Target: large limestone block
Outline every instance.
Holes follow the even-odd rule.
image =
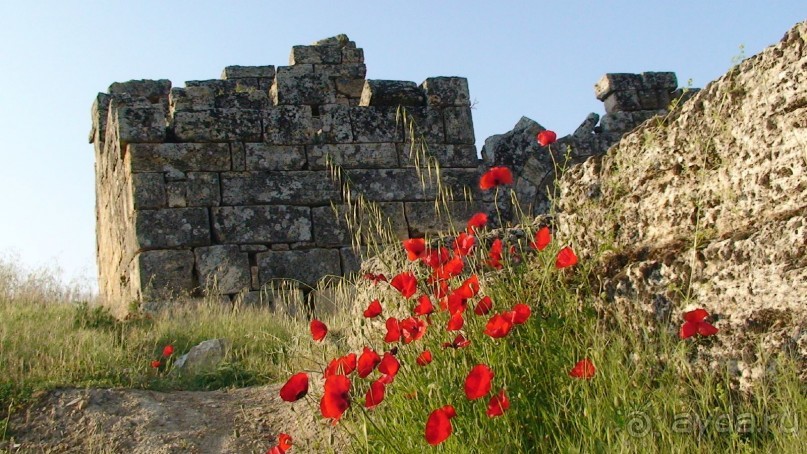
[[[443,115],[445,127],[445,142],[452,144],[475,144],[475,139],[472,115],[470,107],[447,107],[443,109]]]
[[[454,106],[459,107],[466,106],[470,107],[470,98],[467,79],[460,77],[432,77],[425,80],[420,86],[425,93],[428,106],[443,107]]]
[[[238,245],[215,245],[207,247],[194,248],[195,265],[201,286],[215,291],[220,294],[234,294],[250,287],[250,265],[247,253],[242,253]]]
[[[399,145],[400,162],[402,167],[412,167],[418,165],[424,168],[426,163],[425,158],[433,158],[439,163],[442,168],[476,168],[480,164],[475,145],[466,145],[456,144],[456,145],[437,143],[406,143]]]
[[[210,228],[207,210],[203,208],[169,208],[167,209],[143,210],[135,211],[135,226],[137,241],[139,249],[146,249],[180,247],[201,246],[210,244]]]
[[[615,92],[624,91],[636,91],[642,88],[643,83],[641,74],[623,73],[607,73],[594,86],[596,96],[598,100],[603,101],[610,95]]]
[[[366,80],[361,96],[359,106],[421,106],[425,105],[425,95],[421,88],[417,86],[414,82],[407,81],[387,80]]]
[[[226,172],[221,174],[222,198],[224,205],[280,204],[303,205],[326,205],[333,201],[341,201],[341,191],[338,184],[334,182],[328,171],[279,171],[275,172]]]
[[[271,65],[261,66],[246,66],[232,65],[224,68],[220,78],[225,79],[225,80],[247,78],[273,78],[275,75],[275,66]]]
[[[159,80],[131,80],[127,82],[116,82],[111,84],[108,88],[109,95],[126,95],[137,98],[142,98],[153,104],[163,104],[166,102],[171,86],[170,80],[164,79]]]
[[[292,279],[313,287],[323,277],[331,275],[337,276],[341,274],[340,254],[338,249],[309,249],[305,250],[273,251],[256,254],[259,268],[259,282],[263,285],[274,279]]]
[[[310,143],[314,132],[312,121],[312,112],[310,106],[301,106],[281,105],[263,112],[264,141],[271,144],[284,145],[305,144]]]
[[[213,233],[217,242],[246,244],[251,243],[286,243],[312,241],[312,227],[309,207],[273,205],[271,206],[251,206],[221,207],[211,208],[213,220]]]
[[[354,142],[362,143],[399,142],[403,140],[403,131],[398,119],[397,111],[397,107],[379,107],[372,106],[368,107],[350,107],[350,117],[353,129]]]
[[[139,288],[143,297],[153,297],[190,292],[197,286],[193,276],[194,258],[193,253],[188,250],[153,250],[138,253],[133,260],[134,269],[131,277],[135,286]]]
[[[350,111],[348,106],[335,104],[319,106],[319,115],[321,128],[318,132],[318,143],[326,143],[330,144],[349,143],[353,143],[353,135],[350,117]]]
[[[133,174],[130,182],[134,210],[156,208],[166,208],[166,188],[163,173],[139,173]]]
[[[333,207],[327,206],[312,208],[312,214],[314,238],[315,244],[322,247],[347,246],[351,244],[351,236],[345,216],[346,210],[344,206],[337,206],[335,211]]]
[[[425,141],[431,143],[441,143],[446,142],[446,130],[444,126],[443,109],[432,107],[406,107],[405,111],[407,118],[407,122],[403,124],[404,128],[404,141]]]
[[[246,169],[252,171],[300,170],[304,168],[307,161],[305,149],[303,146],[282,145],[273,145],[266,143],[244,143],[245,151],[245,161]]]
[[[331,144],[310,146],[308,153],[309,165],[312,170],[321,170],[327,168],[326,162],[329,158],[331,163],[346,169],[355,168],[390,168],[398,167],[397,147],[395,143],[378,143],[376,144]]]
[[[215,91],[208,86],[176,87],[171,89],[169,100],[170,111],[172,116],[177,112],[182,111],[207,111],[215,108]]]
[[[186,174],[186,179],[182,180],[172,181],[166,183],[168,202],[169,207],[217,206],[220,205],[220,185],[218,173],[205,172],[201,173],[197,172],[191,172]]]
[[[350,182],[352,191],[364,194],[369,200],[380,201],[421,201],[434,200],[437,195],[438,184],[432,180],[426,172],[421,175],[413,168],[405,169],[364,169],[348,170],[346,174]],[[473,193],[478,194],[478,175],[476,169],[441,169],[441,175],[444,189],[452,192],[455,197],[462,197],[463,191],[466,187]]]
[[[215,109],[204,111],[182,111],[174,113],[171,123],[172,132],[179,142],[212,142],[245,141],[256,142],[261,140],[261,111],[255,110],[231,109]]]
[[[166,137],[166,109],[160,104],[130,106],[117,104],[116,99],[113,99],[110,105],[110,114],[113,118],[111,123],[117,128],[119,141],[124,144],[133,143],[155,143],[164,142]]]
[[[312,45],[310,46],[298,45],[292,47],[291,53],[289,59],[289,65],[306,64],[338,64],[342,62],[342,48],[337,45]]]
[[[127,158],[132,172],[167,172],[171,173],[182,172],[207,171],[213,172],[230,170],[231,166],[230,149],[228,144],[224,143],[165,143],[163,144],[130,144],[127,148]]]
[[[333,104],[335,100],[335,87],[326,74],[314,72],[313,65],[301,65],[292,67],[284,66],[278,67],[274,82],[270,90],[270,96],[274,105],[310,105]]]

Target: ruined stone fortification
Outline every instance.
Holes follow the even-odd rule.
[[[700,355],[718,367],[728,364],[746,383],[765,374],[764,362],[757,356],[760,347],[767,352],[783,351],[800,358],[807,378],[807,22],[802,22],[786,34],[781,42],[748,59],[693,96],[688,102],[659,121],[646,123],[628,135],[604,155],[593,158],[566,173],[559,183],[558,226],[563,236],[571,239],[585,260],[605,251],[605,261],[599,277],[605,282],[603,306],[614,311],[648,318],[674,330],[680,325],[682,311],[701,306],[714,315],[720,333],[709,345],[699,344]]]
[[[376,204],[391,229],[391,237],[406,238],[463,224],[474,212],[491,208],[491,194],[479,194],[477,183],[480,172],[493,165],[510,165],[517,177],[516,188],[525,212],[538,214],[548,209],[547,188],[554,183],[554,168],[547,150],[541,150],[533,137],[544,127],[524,117],[514,131],[487,139],[480,162],[477,156],[467,80],[459,77],[431,77],[422,82],[365,80],[364,52],[343,35],[306,46],[293,46],[289,66],[226,67],[220,80],[190,81],[176,88],[168,80],[143,80],[112,84],[107,93],[99,94],[93,106],[91,138],[96,154],[97,246],[100,292],[107,301],[122,308],[129,302],[210,288],[229,299],[256,302],[267,296],[258,291],[278,279],[294,279],[306,288],[327,275],[342,275],[358,269],[359,261],[343,216],[356,213],[346,207],[345,185],[350,185],[352,201],[360,194]],[[553,150],[559,162],[568,150],[574,162],[602,153],[630,129],[666,108],[677,85],[673,73],[646,73],[642,75],[607,75],[597,88],[597,97],[605,102],[607,114],[601,119],[592,113],[574,134],[560,139]],[[453,194],[446,205],[449,216],[435,217],[433,207],[438,186],[415,169],[410,138],[422,140],[441,167],[442,187]],[[413,136],[398,116],[402,105],[417,125]],[[500,204],[506,217],[513,212],[505,193]],[[342,169],[333,173],[329,162]]]

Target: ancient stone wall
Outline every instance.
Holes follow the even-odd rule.
[[[459,77],[433,77],[422,82],[367,80],[363,51],[343,35],[306,46],[293,46],[289,66],[226,67],[220,80],[187,81],[184,87],[173,87],[168,80],[143,80],[112,84],[93,104],[91,141],[96,155],[97,244],[100,294],[110,303],[125,307],[127,302],[210,288],[230,300],[260,301],[260,289],[279,279],[291,279],[308,288],[327,275],[343,275],[358,269],[359,263],[345,219],[357,214],[346,206],[348,184],[352,201],[360,194],[375,203],[395,238],[408,238],[447,228],[449,223],[462,226],[474,212],[491,209],[491,194],[480,194],[477,183],[480,173],[493,165],[509,165],[517,176],[516,189],[528,213],[537,214],[548,210],[546,188],[554,182],[555,168],[546,150],[540,150],[533,137],[543,126],[524,118],[514,131],[487,139],[481,162],[477,156],[467,80]],[[596,95],[605,102],[607,113],[597,127],[599,117],[593,113],[574,134],[560,139],[552,150],[558,160],[567,152],[576,159],[602,153],[628,130],[665,108],[676,85],[673,73],[609,74],[597,85]],[[444,209],[449,216],[436,217],[433,208],[438,186],[416,168],[411,139],[425,143],[429,155],[440,163],[441,188],[451,194]],[[500,206],[506,219],[514,213],[504,192]],[[402,121],[399,108],[404,107],[415,129]]]

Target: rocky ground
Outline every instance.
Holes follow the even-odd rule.
[[[276,437],[279,432],[292,434],[296,452],[343,452],[344,437],[316,416],[314,402],[304,402],[292,405],[280,400],[277,385],[205,392],[182,391],[166,393],[153,391],[121,389],[61,389],[42,394],[27,411],[19,412],[11,419],[11,439],[0,443],[0,449],[13,453],[43,452],[54,453],[263,453],[276,444]]]

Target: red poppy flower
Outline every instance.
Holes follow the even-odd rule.
[[[704,320],[710,315],[706,310],[699,308],[685,313],[684,312],[683,317],[685,321],[682,325],[679,332],[679,336],[682,340],[690,337],[697,333],[704,337],[713,335],[717,333],[718,329]]]
[[[492,299],[488,296],[484,296],[476,305],[473,312],[477,315],[485,315],[489,313],[492,309],[493,304]]]
[[[159,360],[152,360],[150,364],[151,367],[157,369],[161,367],[162,366],[162,362]]]
[[[423,295],[418,298],[418,303],[413,310],[413,314],[423,316],[430,314],[434,312],[434,307],[428,295]]]
[[[448,283],[444,281],[438,281],[433,283],[432,290],[433,288],[433,296],[438,299],[443,298],[448,295],[450,288]]]
[[[556,260],[556,268],[560,269],[572,266],[578,264],[578,259],[577,257],[571,248],[567,246],[559,251]]]
[[[509,333],[513,326],[512,317],[507,317],[501,314],[495,314],[487,323],[483,333],[493,338],[501,338],[505,336]]]
[[[364,318],[372,318],[377,316],[381,314],[382,308],[379,300],[375,299],[368,305],[367,309],[363,313]]]
[[[473,215],[470,219],[467,224],[467,232],[472,233],[476,230],[478,230],[485,226],[488,220],[487,214],[481,212]]]
[[[278,445],[274,447],[267,451],[267,454],[285,454],[292,446],[292,438],[288,435],[284,433],[279,433],[277,439],[278,437]]]
[[[171,356],[174,352],[174,348],[173,346],[169,344],[164,347],[162,354],[163,357],[167,358]]]
[[[428,325],[425,320],[414,317],[409,317],[400,321],[399,325],[401,333],[401,337],[405,345],[413,341],[421,339],[425,333]]]
[[[515,324],[524,324],[531,314],[531,308],[527,305],[523,303],[519,303],[514,306],[512,311],[513,315],[512,322]]]
[[[421,260],[424,264],[434,269],[447,262],[451,257],[450,251],[444,246],[440,246],[442,247],[436,248],[428,249],[424,255]]]
[[[364,406],[369,409],[373,408],[380,404],[383,400],[385,395],[385,391],[386,385],[382,380],[375,380],[370,386],[366,394],[365,398],[365,402]]]
[[[454,250],[457,255],[462,256],[467,256],[471,251],[476,243],[475,237],[466,233],[467,232],[462,232],[456,237],[454,244]]]
[[[453,313],[450,318],[447,325],[447,331],[455,331],[459,330],[463,327],[464,323],[464,319],[462,313],[458,311]]]
[[[464,281],[458,289],[453,292],[466,299],[475,296],[479,292],[480,288],[478,278],[476,274],[474,274]]]
[[[583,379],[590,379],[595,375],[596,369],[594,365],[589,358],[585,358],[577,362],[574,367],[570,370],[569,375],[574,378]]]
[[[310,330],[312,337],[314,341],[321,341],[327,335],[328,329],[326,325],[322,322],[316,319],[312,319],[310,323]]]
[[[459,293],[455,291],[450,294],[447,299],[447,308],[450,314],[454,314],[464,312],[467,307],[467,299],[462,297]]]
[[[367,347],[363,347],[363,353],[359,357],[357,363],[357,373],[360,378],[366,378],[375,368],[379,364],[381,360],[380,356],[374,351]]]
[[[384,281],[382,282],[387,282],[387,280],[384,274],[383,274],[364,273],[364,278],[373,282],[373,284],[377,284],[379,282]]]
[[[544,249],[550,243],[551,239],[551,235],[550,231],[548,227],[544,226],[536,232],[534,237],[534,241],[530,243],[530,247],[540,251]]]
[[[497,186],[505,184],[508,185],[513,183],[513,177],[509,168],[502,166],[498,167],[493,167],[484,174],[482,176],[480,180],[480,189],[487,190]]]
[[[490,266],[495,269],[500,269],[504,266],[501,263],[503,244],[501,239],[497,238],[493,242],[489,251],[489,258],[486,263]]]
[[[505,411],[509,409],[510,405],[509,399],[507,397],[504,389],[501,389],[498,394],[492,396],[488,403],[488,407],[486,413],[487,416],[492,417],[501,416]]]
[[[494,373],[484,364],[478,364],[474,366],[469,374],[466,378],[464,386],[465,395],[470,400],[474,400],[482,397],[486,395],[490,392],[492,378],[494,377]]]
[[[282,400],[289,402],[293,402],[298,400],[306,395],[308,391],[309,381],[307,374],[303,372],[291,376],[285,384],[281,388],[279,394]]]
[[[429,416],[425,428],[425,438],[430,445],[435,446],[443,442],[451,435],[452,431],[451,418],[456,417],[456,412],[453,406],[447,405],[433,411]]]
[[[391,317],[386,320],[385,324],[387,331],[385,336],[384,341],[388,343],[400,341],[401,333],[399,322],[397,318]]]
[[[411,261],[414,261],[425,256],[426,250],[426,246],[424,238],[414,238],[412,239],[408,239],[403,241],[403,246],[407,252],[408,259]]]
[[[447,280],[454,277],[458,276],[463,271],[464,263],[461,257],[457,257],[447,262],[435,270],[435,275],[437,279],[443,280]]]
[[[451,343],[443,343],[441,348],[452,348],[457,349],[466,347],[470,345],[470,340],[467,340],[462,334],[458,334]]]
[[[412,272],[402,272],[394,277],[390,283],[397,290],[407,299],[414,295],[417,290],[417,280]]]
[[[378,367],[379,372],[386,375],[390,377],[395,377],[399,370],[400,364],[395,356],[391,352],[386,352],[383,357]]]
[[[321,414],[326,418],[331,418],[334,424],[338,421],[350,405],[350,398],[349,394],[350,386],[350,381],[345,375],[333,375],[326,378],[324,388],[324,393],[321,399],[320,404]]]
[[[550,130],[545,130],[540,132],[536,135],[536,139],[540,146],[544,147],[553,143],[558,139],[556,133]]]
[[[425,350],[417,357],[416,362],[419,366],[425,366],[432,362],[433,356],[432,358],[432,354],[429,350]]]
[[[354,352],[347,355],[333,359],[328,365],[323,373],[325,377],[336,375],[348,375],[354,371],[357,367],[357,356]]]

